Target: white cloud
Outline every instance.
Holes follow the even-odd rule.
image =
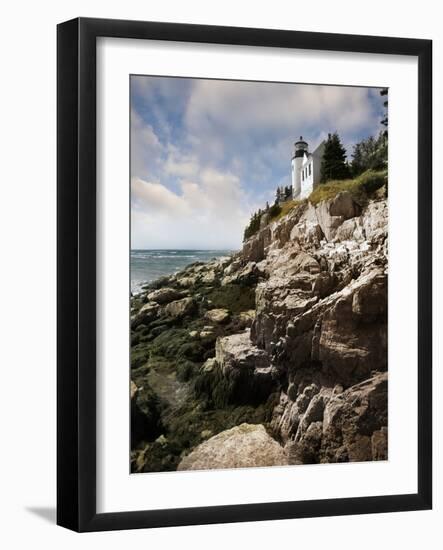
[[[189,211],[187,203],[183,198],[178,196],[163,185],[159,183],[148,182],[134,176],[131,181],[131,195],[132,205],[134,209],[148,213],[175,215],[186,215]]]
[[[168,155],[166,161],[162,167],[167,174],[184,178],[189,178],[197,175],[199,167],[196,155],[188,154],[182,152],[175,146],[168,144]]]
[[[157,167],[163,152],[163,146],[151,126],[145,123],[136,111],[132,108],[131,113],[131,175],[141,177],[149,177]]]
[[[370,105],[366,88],[311,85],[292,85],[273,83],[238,82],[220,81],[198,80],[195,85],[187,106],[186,119],[189,129],[198,135],[206,129],[216,127],[220,133],[240,131],[244,133],[252,129],[261,132],[265,135],[274,130],[288,129],[292,132],[305,125],[314,126],[319,122],[332,124],[331,130],[349,131],[367,123],[372,123],[373,112]]]
[[[209,168],[203,168],[195,180],[181,180],[180,193],[175,193],[160,183],[148,182],[134,177],[131,182],[132,210],[132,248],[177,248],[238,249],[241,245],[243,230],[251,211],[251,207],[241,187],[239,178],[230,173],[225,173]]]

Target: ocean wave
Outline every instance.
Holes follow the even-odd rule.
[[[205,257],[207,256],[187,255],[174,256],[166,255],[148,255],[150,254],[144,255],[138,254],[136,255],[131,255],[131,259],[136,259],[134,260],[141,259],[139,260],[150,259],[171,259],[177,260],[178,256],[179,258],[190,259],[196,259],[201,257]]]
[[[184,269],[189,265],[197,261],[207,262],[215,258],[225,257],[230,255],[233,251],[225,250],[162,250],[131,250],[130,258],[131,280],[131,291],[135,294],[142,292],[142,286],[163,276],[170,275]]]

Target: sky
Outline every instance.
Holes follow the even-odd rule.
[[[350,159],[353,144],[380,131],[384,108],[379,88],[352,87],[141,76],[131,76],[131,249],[224,249],[235,250],[241,247],[243,232],[252,212],[274,201],[276,186],[290,185],[293,144],[301,135],[308,143],[311,151],[331,132],[338,131]]]

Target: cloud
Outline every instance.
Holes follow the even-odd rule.
[[[155,77],[131,77],[131,160],[133,217],[132,222],[133,246],[141,248],[235,248],[240,246],[243,229],[251,213],[274,198],[276,186],[290,184],[290,160],[294,141],[301,135],[308,141],[312,150],[329,132],[338,131],[350,155],[354,143],[379,131],[382,100],[377,89],[350,87]]]
[[[195,180],[180,180],[180,193],[174,193],[163,184],[145,181],[139,178],[133,178],[131,183],[132,217],[132,248],[171,248],[238,249],[241,245],[242,233],[250,213],[250,206],[242,189],[239,178],[232,174],[220,172],[211,168],[199,170],[199,177]]]
[[[145,123],[139,114],[133,108],[131,111],[131,176],[136,176],[145,177],[157,170],[160,159],[163,152],[163,147],[159,139],[155,133],[151,125]]]
[[[135,176],[131,181],[131,198],[133,209],[159,214],[178,215],[187,214],[188,210],[187,205],[183,198],[178,196],[163,185],[156,183],[145,181]]]
[[[196,176],[199,168],[198,161],[196,155],[183,153],[174,145],[170,144],[168,147],[168,155],[163,167],[166,173],[174,176],[190,178],[191,177]]]
[[[358,128],[363,124],[372,124],[373,109],[368,101],[368,88],[310,85],[293,85],[289,84],[198,80],[195,85],[186,108],[185,118],[191,132],[201,136],[204,131],[216,129],[217,135],[239,132],[247,136],[252,129],[258,139],[273,133],[280,135],[282,131],[290,131],[293,136],[297,128],[311,128],[321,124],[330,126],[330,130],[350,131]]]

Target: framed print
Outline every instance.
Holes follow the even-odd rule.
[[[432,43],[427,40],[81,18],[58,25],[58,524],[77,531],[90,531],[430,509],[432,505],[431,345]]]

